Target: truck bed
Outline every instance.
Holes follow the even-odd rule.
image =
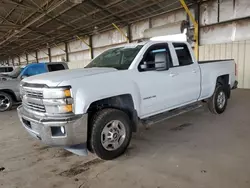
[[[229,79],[228,81],[231,87],[233,87],[236,78],[235,75],[235,64],[234,60],[216,60],[212,61],[203,61],[197,62],[200,64],[201,76],[201,93],[200,98],[203,99],[210,97],[213,94],[215,85],[216,85],[216,79],[218,76],[225,75],[229,75]]]

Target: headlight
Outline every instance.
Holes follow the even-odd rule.
[[[43,98],[46,99],[60,99],[67,98],[71,97],[71,92],[70,88],[47,88],[49,89],[44,89],[43,94]]]
[[[46,111],[47,113],[52,114],[73,113],[73,99],[71,96],[71,91],[70,87],[64,87],[62,88],[47,88],[43,90],[43,104],[45,105]]]
[[[72,113],[73,111],[73,109],[72,104],[67,104],[65,105],[60,105],[50,106],[46,106],[46,112],[52,114],[68,113]]]

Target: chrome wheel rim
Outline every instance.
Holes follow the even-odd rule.
[[[10,104],[10,99],[4,95],[0,95],[0,110],[3,111],[9,108]]]
[[[217,104],[220,109],[222,109],[224,106],[226,101],[226,97],[225,93],[221,91],[218,96],[217,100]]]
[[[123,143],[126,137],[126,133],[124,124],[121,121],[117,120],[113,120],[106,124],[101,133],[101,141],[102,145],[106,150],[111,151],[118,149]]]

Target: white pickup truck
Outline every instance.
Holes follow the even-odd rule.
[[[48,145],[62,147],[77,154],[84,154],[88,150],[95,153],[102,159],[111,160],[121,155],[129,145],[132,132],[136,131],[139,122],[148,123],[166,117],[170,117],[175,113],[180,113],[194,108],[199,101],[206,102],[211,112],[218,114],[224,113],[232,89],[237,87],[235,64],[233,60],[225,60],[197,62],[193,54],[191,46],[184,42],[163,42],[149,41],[144,43],[131,44],[111,49],[106,51],[94,59],[86,68],[61,71],[25,78],[22,82],[20,88],[23,103],[18,109],[18,113],[23,126],[32,135]]]

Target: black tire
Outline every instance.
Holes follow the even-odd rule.
[[[0,92],[0,112],[2,112],[7,111],[12,109],[13,103],[13,99],[9,94],[4,92]],[[2,108],[1,105],[1,98],[2,98],[5,97],[8,101],[8,106],[6,108]]]
[[[116,109],[112,109],[108,108],[109,109],[104,109],[97,112],[94,116],[91,122],[91,134],[89,138],[89,144],[91,145],[91,149],[96,155],[102,159],[107,160],[111,160],[123,154],[126,150],[130,142],[132,134],[131,122],[127,114],[122,111]],[[119,121],[124,125],[125,131],[125,136],[124,140],[120,146],[116,149],[111,151],[105,149],[102,144],[101,139],[102,139],[102,135],[101,135],[104,128],[109,122],[114,121],[114,120],[118,120]]]
[[[208,103],[208,107],[210,111],[211,112],[215,114],[220,114],[224,112],[227,106],[228,96],[226,92],[226,90],[225,86],[221,85],[217,85],[215,89],[215,91],[212,97],[210,99],[209,97]],[[218,103],[218,98],[221,93],[223,93],[225,97],[225,101],[224,105],[220,106],[219,101]]]

